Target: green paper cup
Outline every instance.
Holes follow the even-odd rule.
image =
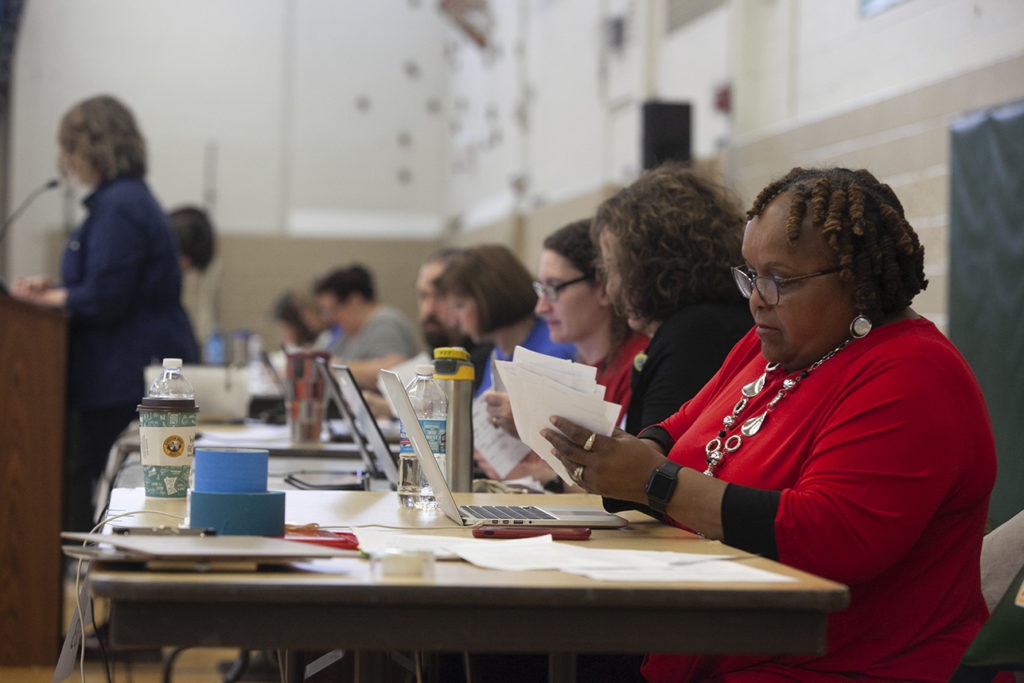
[[[140,446],[145,492],[146,497],[165,498],[185,498],[189,487],[194,455],[197,410],[194,399],[168,399],[144,398],[138,408],[140,424]]]

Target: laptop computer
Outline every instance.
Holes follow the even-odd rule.
[[[260,361],[262,366],[265,370],[267,375],[281,396],[285,396],[288,392],[284,381],[277,369],[271,361],[269,355],[266,350],[261,349],[259,353]]]
[[[444,477],[436,461],[410,401],[398,375],[390,370],[381,370],[379,374],[388,398],[404,427],[421,467],[442,511],[453,521],[463,526],[490,525],[531,525],[554,526],[619,527],[627,525],[627,520],[596,507],[562,507],[507,505],[495,506],[457,505]]]
[[[385,479],[393,489],[398,481],[398,457],[390,448],[348,366],[342,365],[327,365],[326,361],[318,360],[316,366],[324,379],[329,399],[333,401],[348,427],[353,441],[361,453],[367,474],[374,480]]]

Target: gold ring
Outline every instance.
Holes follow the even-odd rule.
[[[496,416],[492,416],[490,419],[492,426],[497,427],[498,427],[498,419]]]
[[[591,451],[593,447],[596,438],[596,434],[592,432],[587,439],[582,447],[586,451]]]
[[[574,470],[572,475],[574,480],[578,482],[582,482],[585,468],[584,465],[577,465]]]

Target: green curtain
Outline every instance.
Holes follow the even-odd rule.
[[[1024,508],[1024,100],[964,116],[951,125],[950,198],[950,256],[949,337],[971,365],[984,393],[994,429],[1000,470],[992,498],[990,517],[998,525]]]

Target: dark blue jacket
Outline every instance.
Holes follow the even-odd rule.
[[[181,275],[177,253],[166,215],[141,178],[120,178],[103,184],[84,200],[89,216],[71,235],[62,257],[61,276],[68,293],[66,305],[69,317],[68,401],[72,409],[138,403],[144,393],[143,367],[166,357],[180,357],[186,362],[197,362],[198,351],[190,323],[180,301]]]

